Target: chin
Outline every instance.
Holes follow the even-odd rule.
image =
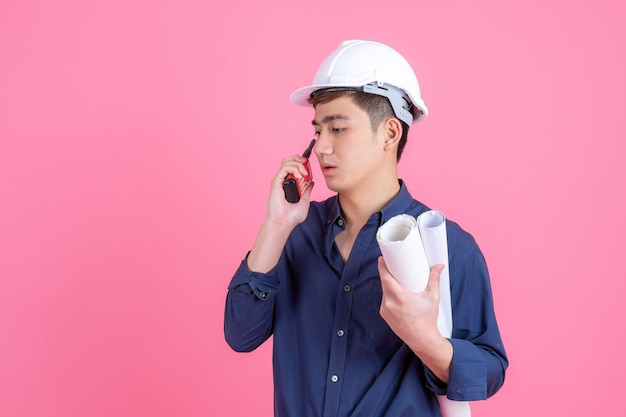
[[[327,179],[326,178],[325,184],[326,182],[326,187],[331,191],[335,192],[339,192],[341,187],[338,187],[335,181],[334,181]]]
[[[348,188],[345,184],[341,184],[336,181],[331,181],[327,180],[326,183],[326,187],[330,190],[336,193],[341,193],[345,192]]]

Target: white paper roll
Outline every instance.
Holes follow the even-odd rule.
[[[446,265],[440,277],[440,300],[438,320],[438,328],[443,337],[450,337],[452,332],[452,318],[449,271],[446,223],[444,215],[440,212],[432,210],[422,214],[416,219],[410,215],[404,214],[393,217],[379,228],[376,237],[389,272],[406,288],[415,292],[421,292],[427,287],[431,267],[438,264]],[[471,411],[468,402],[449,400],[444,394],[437,397],[443,417],[471,417]]]
[[[454,401],[449,399],[444,395],[438,395],[437,397],[440,407],[441,412],[443,417],[471,417],[471,411],[469,402],[465,401]]]
[[[447,338],[451,337],[453,325],[452,314],[450,288],[447,236],[445,216],[439,211],[432,210],[421,214],[417,219],[418,227],[428,262],[429,269],[438,264],[444,264],[445,266],[440,276],[440,306],[438,320],[438,327],[442,335]]]
[[[413,216],[402,214],[392,218],[379,228],[377,235],[377,240],[389,271],[402,286],[414,292],[421,292],[426,288],[429,276],[429,268],[416,220]]]

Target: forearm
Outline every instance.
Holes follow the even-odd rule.
[[[258,234],[255,242],[247,258],[247,265],[249,270],[253,272],[266,273],[276,266],[279,261],[285,245],[290,234],[293,229],[293,226],[286,226],[276,223],[267,220],[261,227]]]
[[[296,155],[284,159],[279,171],[272,182],[266,218],[260,229],[253,247],[248,256],[248,267],[250,271],[264,273],[270,271],[279,261],[288,238],[295,227],[306,219],[309,209],[309,199],[311,188],[307,190],[298,203],[291,203],[286,200],[283,188],[283,182],[286,175],[293,174],[298,178],[307,173],[303,164],[307,159]]]
[[[449,340],[440,335],[437,330],[430,335],[422,335],[418,338],[406,341],[405,342],[420,359],[427,368],[441,381],[447,383],[449,379],[451,363],[453,356],[453,347]]]

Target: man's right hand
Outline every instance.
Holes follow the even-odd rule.
[[[266,220],[281,227],[285,227],[291,230],[306,219],[308,213],[310,201],[310,196],[314,183],[305,191],[297,204],[286,201],[283,183],[288,174],[292,174],[296,179],[300,179],[309,174],[305,166],[307,158],[297,155],[291,155],[282,161],[280,169],[272,181],[271,186]]]
[[[310,196],[314,183],[307,189],[297,203],[291,203],[286,200],[282,182],[289,173],[300,179],[307,174],[305,164],[307,159],[297,155],[293,155],[284,159],[278,172],[271,183],[267,214],[266,218],[259,231],[254,245],[247,258],[247,266],[250,271],[265,273],[269,272],[278,262],[288,238],[294,228],[305,220],[308,214],[310,203]]]

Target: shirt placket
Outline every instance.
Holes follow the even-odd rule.
[[[360,271],[362,259],[372,238],[371,226],[365,225],[356,239],[349,257],[343,268],[338,288],[332,338],[324,404],[324,417],[332,417],[337,416],[342,388],[349,337],[349,323],[353,306],[353,293]],[[335,245],[334,250],[338,250]]]

